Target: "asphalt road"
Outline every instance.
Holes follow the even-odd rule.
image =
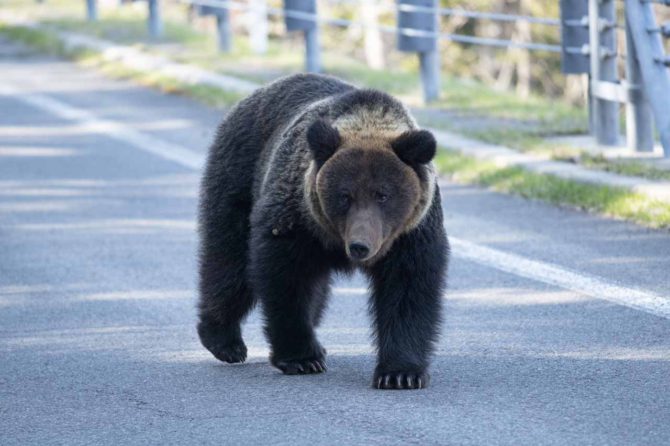
[[[482,445],[517,444],[660,445],[670,443],[670,234],[470,187],[443,183],[446,228],[455,241],[445,302],[446,320],[433,367],[431,388],[421,391],[379,391],[369,388],[374,362],[367,314],[365,284],[361,276],[338,281],[320,336],[329,353],[327,374],[312,376],[283,376],[267,364],[267,348],[255,313],[243,328],[250,355],[247,364],[232,366],[219,363],[199,345],[195,331],[195,215],[199,164],[222,114],[190,101],[106,78],[71,64],[34,55],[21,48],[0,41],[0,441],[1,445],[268,444],[417,444]]]

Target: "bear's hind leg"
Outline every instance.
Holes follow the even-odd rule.
[[[246,277],[246,268],[248,248],[248,209],[238,209],[234,206],[217,206],[218,213],[215,217],[204,215],[202,222],[201,235],[199,282],[200,293],[198,334],[203,345],[219,360],[230,363],[245,362],[248,350],[242,339],[240,323],[253,307],[255,302]]]

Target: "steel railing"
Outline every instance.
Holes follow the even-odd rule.
[[[619,145],[619,103],[626,106],[626,133],[629,147],[641,151],[652,151],[654,142],[652,123],[656,126],[666,156],[670,157],[670,71],[670,58],[665,54],[662,38],[670,38],[670,24],[656,25],[652,4],[670,6],[670,0],[624,0],[625,25],[617,24],[615,0],[561,0],[561,19],[438,7],[437,0],[397,0],[391,9],[388,4],[376,5],[382,13],[397,13],[397,25],[387,25],[372,21],[328,17],[318,14],[316,0],[284,0],[284,8],[271,6],[264,0],[174,0],[198,8],[203,15],[216,15],[220,50],[230,51],[232,36],[229,11],[234,10],[255,14],[255,21],[249,30],[252,46],[261,52],[267,48],[267,17],[283,17],[288,29],[303,31],[305,39],[305,66],[308,71],[321,71],[319,32],[320,26],[359,27],[396,35],[399,50],[418,53],[425,99],[429,101],[437,98],[439,90],[439,64],[438,41],[449,41],[462,44],[561,53],[563,72],[567,74],[589,74],[589,114],[591,131],[601,145]],[[537,26],[559,27],[561,31],[560,43],[505,39],[441,32],[438,19],[445,16],[504,22],[524,21]],[[161,31],[159,0],[147,0],[149,7],[149,30],[151,36],[158,37]],[[619,78],[617,58],[621,55],[617,47],[619,30],[626,33],[625,80]],[[95,0],[87,0],[89,20],[97,19]],[[364,1],[339,0],[334,2],[363,7]]]

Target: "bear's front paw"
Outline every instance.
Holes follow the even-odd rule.
[[[225,345],[217,345],[209,349],[214,356],[221,361],[229,363],[241,363],[245,361],[247,356],[247,347],[241,339],[238,343]]]
[[[327,370],[325,362],[325,358],[310,358],[308,359],[278,360],[273,362],[273,365],[279,369],[285,374],[289,375],[302,374],[309,374],[322,373]]]
[[[424,371],[398,371],[388,372],[376,371],[373,380],[373,388],[380,389],[396,389],[400,390],[405,389],[419,389],[426,388],[430,381],[430,375]]]
[[[215,357],[221,361],[229,363],[240,363],[245,361],[247,356],[247,348],[237,330],[200,322],[198,328],[198,333],[202,343]]]

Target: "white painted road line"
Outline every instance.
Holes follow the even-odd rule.
[[[71,121],[83,129],[103,134],[107,137],[130,145],[144,151],[177,163],[187,168],[200,169],[204,164],[204,157],[190,150],[149,135],[117,122],[98,117],[89,111],[71,106],[63,102],[45,95],[27,92],[5,84],[0,86],[0,94],[12,97],[47,112],[62,119]]]
[[[544,262],[533,260],[514,254],[508,253],[480,245],[454,237],[448,237],[453,251],[459,257],[521,277],[545,283],[592,297],[602,299],[659,316],[670,318],[670,299],[646,291],[610,284],[599,278],[574,272],[559,266]]]
[[[601,299],[666,318],[670,318],[670,299],[650,292],[611,284],[600,278],[574,272],[556,265],[493,249],[454,237],[450,237],[453,255],[521,277],[533,280],[596,298]],[[63,119],[69,120],[144,151],[174,162],[191,169],[200,170],[204,164],[204,157],[184,147],[170,143],[138,131],[120,123],[98,117],[92,112],[71,106],[63,102],[41,94],[30,93],[5,84],[0,86],[0,94],[9,95],[16,99],[53,114]]]

